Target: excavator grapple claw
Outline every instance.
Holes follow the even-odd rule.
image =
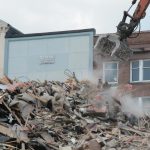
[[[131,57],[132,53],[132,50],[128,47],[127,42],[123,41],[120,40],[118,35],[116,34],[109,34],[105,35],[100,35],[98,38],[94,47],[94,50],[98,52],[97,53],[104,57],[112,56],[113,57],[119,58],[121,60],[127,60]]]

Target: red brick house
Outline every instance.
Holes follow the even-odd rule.
[[[141,104],[145,107],[149,104],[150,106],[150,31],[144,31],[140,33],[140,35],[136,38],[132,38],[128,39],[129,46],[133,49],[133,54],[128,61],[124,61],[120,62],[119,60],[110,58],[106,58],[102,57],[95,52],[94,53],[94,68],[95,74],[97,78],[102,78],[103,82],[108,81],[108,83],[114,86],[115,85],[130,84],[132,85],[134,90],[133,89],[132,95],[138,99]],[[136,37],[136,34],[132,35],[134,36],[135,35]],[[96,41],[96,36],[95,39]]]

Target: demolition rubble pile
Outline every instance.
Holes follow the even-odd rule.
[[[22,83],[8,79],[9,78],[5,77],[0,80],[0,90],[1,88],[0,97],[0,149],[20,150],[117,150],[140,149],[146,150],[150,149],[150,120],[148,115],[137,119],[134,115],[127,116],[121,109],[121,103],[118,98],[109,96],[107,92],[106,92],[109,87],[108,83],[97,86],[88,81],[78,81],[75,77],[69,78],[66,82],[52,81],[46,81],[42,83],[41,82],[33,81],[26,83]]]

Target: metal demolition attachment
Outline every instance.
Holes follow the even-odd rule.
[[[129,12],[132,7],[136,2],[138,0],[133,0],[132,3],[131,7],[127,10],[129,11],[124,11],[124,14],[122,19],[120,23],[118,24],[117,29],[117,33],[115,34],[111,34],[102,36],[100,35],[95,45],[95,50],[103,56],[114,56],[120,59],[121,60],[128,60],[130,57],[132,53],[132,51],[128,46],[127,42],[127,38],[130,38],[133,33],[137,28],[138,26],[140,27],[140,21],[145,17],[146,11],[150,3],[150,0],[140,0],[132,16],[131,14],[130,16]],[[125,22],[127,21],[127,18],[129,18],[129,23]],[[140,28],[139,29],[139,34],[140,32]],[[139,35],[138,33],[137,35]]]
[[[105,57],[109,56],[113,57],[118,58],[121,60],[128,60],[131,56],[133,52],[132,51],[128,46],[127,42],[125,41],[120,41],[120,37],[116,34],[109,34],[105,35],[100,35],[98,38],[94,47],[94,50],[98,53],[96,54],[100,54],[100,55]]]

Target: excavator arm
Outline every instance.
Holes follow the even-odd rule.
[[[143,18],[144,16],[145,18],[146,10],[148,7],[150,3],[150,0],[140,0],[140,1],[133,15],[133,20],[137,21]]]
[[[120,59],[121,60],[128,60],[131,55],[132,55],[132,51],[128,46],[127,42],[127,38],[131,36],[138,26],[139,24],[141,19],[145,17],[146,13],[146,9],[147,9],[150,3],[150,0],[140,0],[132,16],[131,14],[130,16],[129,12],[132,7],[137,1],[138,0],[133,0],[132,3],[132,4],[128,11],[124,11],[124,14],[122,19],[120,23],[118,24],[117,29],[117,33],[115,34],[108,34],[103,36],[99,36],[99,37],[94,47],[94,48],[97,52],[98,53],[102,55],[100,56],[114,56]],[[126,22],[128,17],[130,18],[129,23]]]
[[[122,40],[126,39],[131,36],[134,31],[138,25],[141,19],[145,17],[146,13],[146,9],[147,9],[150,3],[150,0],[140,0],[134,13],[132,17],[129,13],[128,13],[130,9],[128,11],[124,11],[124,15],[122,20],[117,27],[117,33],[119,34],[120,38],[120,40]],[[127,17],[131,18],[130,19],[130,22],[128,23],[126,23]],[[132,2],[132,6],[131,7],[135,4],[137,0],[133,0]]]

